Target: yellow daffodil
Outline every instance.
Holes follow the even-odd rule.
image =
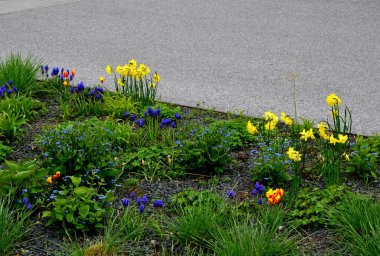
[[[333,134],[331,134],[329,140],[330,143],[334,145],[337,145],[335,144],[339,142],[339,140],[335,138]]]
[[[156,83],[152,83],[148,86],[152,89],[155,89],[156,85]]]
[[[105,69],[105,70],[107,73],[107,74],[111,75],[113,71],[113,70],[110,65],[107,65]]]
[[[342,144],[345,144],[347,142],[348,138],[348,136],[346,135],[338,134],[338,142]]]
[[[348,162],[350,160],[350,156],[346,153],[343,153],[342,155]]]
[[[278,116],[275,114],[271,112],[268,111],[264,113],[265,122],[266,121],[272,121],[276,123],[277,125],[278,120]]]
[[[117,65],[116,68],[116,72],[121,75],[122,75],[123,69],[123,67],[119,65]]]
[[[331,140],[330,139],[330,137],[326,131],[326,130],[328,127],[325,123],[321,122],[318,125],[319,134],[321,138],[327,141]]]
[[[99,79],[100,83],[104,83],[104,77],[100,76]]]
[[[51,184],[52,184],[52,176],[50,176],[46,179],[46,183]]]
[[[268,121],[265,125],[265,129],[269,131],[272,130],[274,130],[276,128],[277,122],[271,121],[269,123]]]
[[[293,120],[284,113],[286,112],[281,112],[281,119],[286,125],[291,126],[293,124]]]
[[[153,76],[153,80],[155,83],[159,83],[160,81],[160,77],[157,73],[156,71],[155,74]]]
[[[258,133],[258,131],[257,127],[253,125],[249,120],[246,127],[247,127],[247,128],[248,133],[250,134],[254,134]]]
[[[150,72],[150,68],[147,66],[141,63],[138,68],[137,71],[138,74],[139,72],[140,77],[143,77],[149,74]]]
[[[118,85],[123,86],[124,86],[124,84],[121,78],[118,78],[117,83]]]
[[[290,159],[297,162],[300,161],[301,161],[301,157],[302,155],[292,147],[290,147],[287,152],[289,159]]]
[[[341,100],[338,96],[333,93],[331,93],[326,99],[327,104],[332,107],[336,105],[339,106],[341,102]]]
[[[128,66],[133,69],[136,69],[137,65],[137,63],[135,59],[131,59],[128,63]]]
[[[313,134],[313,130],[312,128],[310,129],[306,132],[304,128],[303,131],[300,132],[301,138],[301,140],[303,140],[307,141],[309,139],[315,139],[314,132]]]

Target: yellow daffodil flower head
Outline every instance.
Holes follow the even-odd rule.
[[[329,138],[329,139],[330,144],[337,145],[335,144],[339,142],[339,140],[335,138],[333,134],[331,134]]]
[[[117,83],[119,86],[124,86],[124,84],[121,78],[118,78]]]
[[[301,138],[301,140],[303,140],[307,141],[309,139],[315,139],[314,132],[313,134],[313,130],[312,128],[310,129],[306,132],[304,128],[303,131],[300,132]]]
[[[46,183],[51,184],[52,184],[52,176],[50,176],[46,179]]]
[[[298,151],[294,150],[294,148],[293,147],[289,147],[288,151],[287,152],[289,159],[290,159],[296,162],[301,161],[301,156],[302,156]]]
[[[291,126],[293,124],[293,120],[288,116],[284,113],[286,112],[281,112],[281,119],[286,125]]]
[[[258,131],[257,127],[253,125],[249,120],[247,124],[246,128],[247,126],[247,131],[248,133],[253,135],[254,134],[258,133]]]
[[[277,124],[277,122],[271,121],[269,122],[267,122],[264,127],[265,127],[266,130],[270,131],[275,129]]]
[[[104,82],[104,77],[102,76],[99,77],[99,82],[103,84]]]
[[[156,85],[156,83],[150,83],[149,87],[151,88],[149,89],[155,89]]]
[[[147,66],[141,63],[138,68],[137,71],[139,73],[140,77],[144,77],[150,73],[150,68]]]
[[[160,81],[160,77],[157,73],[156,71],[155,74],[153,76],[153,80],[155,83],[159,83]]]
[[[110,65],[107,65],[105,69],[105,70],[107,73],[107,74],[111,75],[113,71],[113,70]]]
[[[116,72],[120,75],[122,75],[123,69],[123,67],[119,65],[117,65],[116,68]]]
[[[348,138],[348,136],[346,135],[338,134],[338,142],[342,144],[345,144],[347,142]]]
[[[341,155],[348,161],[350,161],[350,157],[346,152]]]
[[[336,105],[339,106],[341,102],[341,100],[338,96],[333,93],[331,93],[328,97],[327,95],[326,101],[328,105],[332,107]]]
[[[275,114],[271,112],[268,111],[264,113],[265,122],[266,121],[272,121],[276,123],[277,125],[278,120],[278,116]]]
[[[137,61],[135,59],[131,59],[130,61],[129,59],[128,65],[130,68],[135,69],[136,69],[137,65]]]
[[[329,135],[326,131],[327,128],[328,130],[328,126],[323,122],[320,122],[318,125],[319,134],[322,139],[328,141],[330,140],[330,136]]]

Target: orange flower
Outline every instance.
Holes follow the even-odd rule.
[[[46,179],[46,183],[51,184],[52,184],[52,176],[50,176]]]
[[[281,187],[280,189],[276,189],[274,190],[270,189],[266,192],[266,196],[269,203],[269,204],[273,206],[273,205],[278,204],[280,203],[282,198],[284,195],[284,191]]]
[[[60,177],[60,171],[57,171],[55,175],[52,176],[53,179],[56,180]]]
[[[62,76],[66,78],[70,75],[69,74],[67,71],[63,71],[62,75],[64,75]]]
[[[74,77],[76,73],[76,71],[75,70],[71,70],[71,75]]]

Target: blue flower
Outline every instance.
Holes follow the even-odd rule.
[[[262,205],[263,201],[262,203],[262,198],[261,196],[258,200],[258,204],[261,205]]]
[[[264,186],[262,185],[260,185],[259,188],[259,193],[262,194],[263,194],[264,190]]]
[[[13,92],[17,93],[18,91],[17,87],[15,86],[14,85],[12,89],[13,91]]]
[[[49,69],[48,65],[45,66],[45,71],[48,71]]]
[[[142,127],[144,123],[144,119],[142,118],[140,119],[138,119],[135,121],[138,126],[141,127]]]
[[[155,206],[153,207],[162,208],[163,206],[163,201],[161,200],[154,200],[153,205]]]
[[[258,191],[255,187],[255,189],[253,189],[252,193],[251,191],[252,196],[257,196],[258,192]]]
[[[131,192],[130,194],[130,198],[133,199],[135,198],[135,192]]]
[[[166,118],[168,119],[163,119],[161,122],[161,123],[163,126],[168,125],[172,124],[171,123],[171,118]]]
[[[54,199],[55,197],[55,195],[53,194],[51,194],[50,199]]]
[[[136,203],[138,206],[141,205],[141,200],[140,195],[138,198],[137,196]]]
[[[90,90],[88,93],[89,96],[94,96],[95,92],[94,90]]]
[[[235,194],[233,190],[227,190],[227,194],[230,199],[233,199],[235,196]]]
[[[125,116],[127,119],[130,115],[128,111],[125,112]]]
[[[144,195],[142,199],[142,203],[145,205],[148,204],[148,199],[146,195]]]
[[[75,92],[75,90],[74,86],[71,86],[70,88],[70,92],[73,93]]]
[[[181,115],[177,113],[174,114],[174,115],[176,119],[181,119]]]
[[[96,94],[95,98],[99,100],[100,99],[102,98],[102,94]]]
[[[149,113],[149,115],[154,116],[155,112],[152,107],[148,107],[147,113]]]
[[[22,201],[24,203],[22,204],[27,204],[28,202],[28,198],[24,197]]]
[[[27,211],[28,210],[31,210],[32,206],[29,202],[26,206]]]
[[[130,204],[130,200],[127,198],[123,198],[122,201],[123,206],[126,207]]]
[[[142,213],[144,212],[144,207],[145,209],[144,204],[141,204],[139,208],[141,214]]]
[[[12,86],[13,82],[12,80],[9,80],[8,84],[10,85],[8,86]]]
[[[83,82],[81,82],[77,84],[77,87],[76,92],[79,92],[84,91],[85,87]]]
[[[22,190],[22,192],[23,194],[28,192],[28,189],[26,188]]]
[[[173,128],[176,128],[176,122],[174,120],[171,124],[172,129]]]

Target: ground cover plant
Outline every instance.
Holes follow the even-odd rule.
[[[1,63],[0,112],[0,228],[3,233],[0,247],[1,255],[250,255],[379,255],[379,165],[380,135],[364,136],[351,134],[351,111],[336,94],[326,95],[326,120],[315,123],[297,116],[297,106],[293,117],[284,113],[265,112],[262,117],[255,118],[173,105],[162,102],[156,98],[161,79],[158,73],[132,59],[126,65],[106,66],[104,72],[95,84],[88,85],[76,80],[76,70],[42,65],[30,58],[13,55]],[[105,83],[114,87],[113,91],[106,90]]]

